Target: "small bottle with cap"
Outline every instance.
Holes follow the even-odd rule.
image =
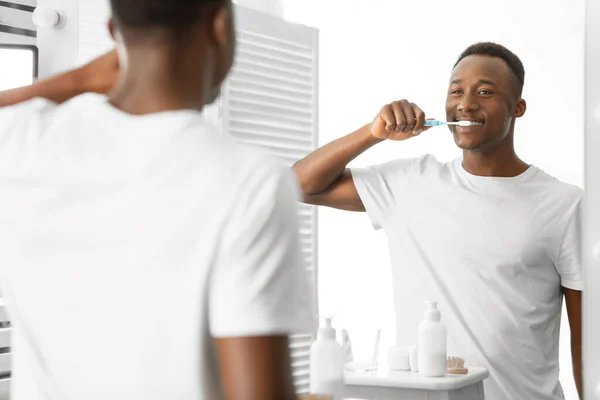
[[[311,394],[332,396],[334,400],[343,400],[344,378],[345,354],[343,347],[336,340],[336,332],[331,323],[331,318],[324,318],[324,325],[318,330],[317,340],[311,345],[310,354],[310,390]]]
[[[420,375],[427,377],[443,377],[446,375],[447,359],[446,349],[447,343],[447,331],[445,326],[441,320],[441,314],[438,308],[437,302],[433,301],[427,303],[424,319],[419,326],[418,331],[418,371]]]

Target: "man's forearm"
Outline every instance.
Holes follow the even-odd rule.
[[[83,93],[90,92],[105,94],[110,92],[115,86],[120,76],[120,66],[119,57],[115,48],[83,66],[56,76],[33,84],[28,86],[2,92],[0,92],[0,107],[13,105],[39,97],[47,99],[57,103],[62,103]]]
[[[370,124],[368,124],[354,132],[330,143],[316,150],[312,153],[295,164],[294,169],[299,181],[302,191],[305,196],[315,195],[324,191],[338,179],[348,164],[359,155],[371,147],[384,140],[373,137],[369,132]]]
[[[57,103],[61,103],[85,92],[85,80],[83,74],[82,69],[72,70],[49,79],[38,82],[28,86],[0,92],[0,107],[10,106],[39,97],[45,98]]]
[[[579,396],[580,400],[583,399],[583,382],[582,359],[582,348],[581,341],[572,340],[571,347],[574,379]]]
[[[574,377],[580,400],[583,399],[583,383],[582,370],[582,292],[577,290],[567,288],[563,288],[571,333],[571,352]]]

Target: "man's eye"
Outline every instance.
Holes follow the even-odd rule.
[[[462,92],[462,90],[456,89],[454,91],[453,89],[450,93],[454,95],[457,94],[461,94]]]
[[[491,91],[487,90],[480,90],[479,93],[483,95],[491,95],[492,93]]]

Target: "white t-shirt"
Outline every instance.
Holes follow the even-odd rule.
[[[291,170],[253,150],[241,146],[210,127],[198,111],[175,111],[142,116],[128,115],[111,106],[103,96],[85,94],[59,106],[41,98],[0,111],[0,283],[14,328],[13,400],[218,399],[221,395],[213,337],[236,337],[310,332],[314,325],[307,276],[302,267],[296,207],[299,191]]]
[[[385,228],[391,255],[397,325],[397,345],[416,344],[418,323],[423,320],[424,300],[439,300],[443,320],[448,329],[448,355],[462,357],[471,365],[488,367],[491,377],[485,381],[486,398],[493,400],[551,400],[564,398],[559,379],[558,351],[562,300],[561,287],[583,290],[580,253],[580,205],[582,189],[561,182],[533,166],[517,177],[509,178],[475,176],[464,170],[461,159],[443,164],[430,155],[417,159],[398,160],[369,168],[352,170],[355,185],[375,228]]]

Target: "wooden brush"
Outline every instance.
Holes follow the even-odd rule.
[[[447,373],[450,374],[468,374],[468,369],[464,367],[465,360],[459,357],[448,357],[447,360]]]

